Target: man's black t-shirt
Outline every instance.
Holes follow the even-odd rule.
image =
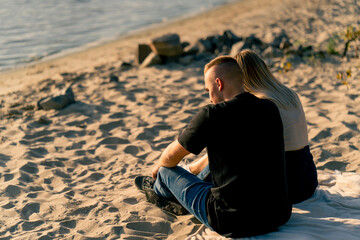
[[[198,154],[206,147],[208,155],[210,169],[214,186],[207,197],[207,213],[210,226],[219,233],[228,237],[246,237],[265,233],[276,230],[278,226],[283,225],[290,217],[292,208],[288,198],[285,173],[285,158],[282,121],[278,110],[275,104],[268,100],[260,99],[249,93],[243,93],[230,100],[214,105],[209,105],[201,109],[194,117],[187,128],[183,131],[178,140],[181,145],[191,153]]]

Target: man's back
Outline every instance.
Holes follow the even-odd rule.
[[[291,212],[291,205],[288,200],[285,173],[285,162],[284,153],[283,130],[279,112],[276,106],[271,101],[259,99],[249,93],[243,93],[228,101],[204,107],[189,125],[194,127],[188,127],[179,138],[179,142],[186,148],[196,152],[207,146],[210,169],[214,185],[208,197],[207,206],[209,224],[218,232],[226,236],[237,237],[249,236],[272,231],[289,219]],[[190,134],[193,142],[188,143],[186,140]]]
[[[229,56],[219,56],[204,66],[204,76],[205,88],[213,105],[209,105],[201,109],[192,120],[176,141],[172,142],[163,152],[158,163],[153,167],[152,176],[156,180],[153,188],[156,194],[167,199],[175,198],[202,223],[223,235],[229,237],[242,237],[253,236],[276,230],[280,226],[286,223],[291,214],[291,205],[288,197],[286,184],[283,128],[278,109],[271,101],[257,98],[245,91],[243,79],[245,75],[235,59]],[[209,153],[194,164],[195,168],[189,168],[190,172],[176,165],[189,153],[198,154],[206,147]],[[194,173],[206,173],[208,163],[212,177],[213,182],[206,182],[191,173]]]

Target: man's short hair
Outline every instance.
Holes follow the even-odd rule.
[[[237,70],[240,74],[241,70],[237,62],[233,57],[226,55],[222,56],[220,56],[215,58],[209,62],[209,63],[205,65],[204,70],[204,74],[211,68],[214,66],[221,65],[226,65],[236,70]]]
[[[204,75],[205,75],[207,71],[215,66],[220,66],[220,68],[217,68],[216,71],[217,77],[230,80],[231,79],[238,81],[243,84],[242,74],[243,76],[241,69],[236,60],[236,59],[230,56],[224,55],[226,56],[221,56],[217,57],[204,66]]]

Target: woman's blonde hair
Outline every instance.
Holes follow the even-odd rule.
[[[287,87],[276,79],[262,59],[257,55],[254,51],[246,49],[238,53],[235,58],[240,67],[245,90],[251,93],[260,98],[265,98],[270,100],[274,102],[278,107],[283,109],[298,108],[298,97],[294,91]]]

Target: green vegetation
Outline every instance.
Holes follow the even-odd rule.
[[[350,43],[353,42],[355,43],[355,56],[358,57],[359,57],[358,52],[358,41],[360,41],[360,28],[356,28],[350,25],[351,26],[348,26],[346,31],[344,35],[345,44],[344,53],[343,51],[343,56],[346,56],[348,49]]]
[[[340,53],[336,50],[338,43],[339,45],[340,39],[340,38],[338,34],[335,34],[331,37],[330,37],[327,47],[327,52],[332,55],[340,55]]]
[[[338,49],[340,44],[345,44],[344,49],[342,55],[344,58],[347,54],[349,49],[350,42],[354,42],[355,46],[355,57],[359,58],[358,49],[359,51],[358,46],[360,39],[360,27],[354,27],[352,25],[348,26],[344,32],[338,33],[333,34],[329,39],[326,51],[330,54],[333,55],[340,55],[340,53]]]

